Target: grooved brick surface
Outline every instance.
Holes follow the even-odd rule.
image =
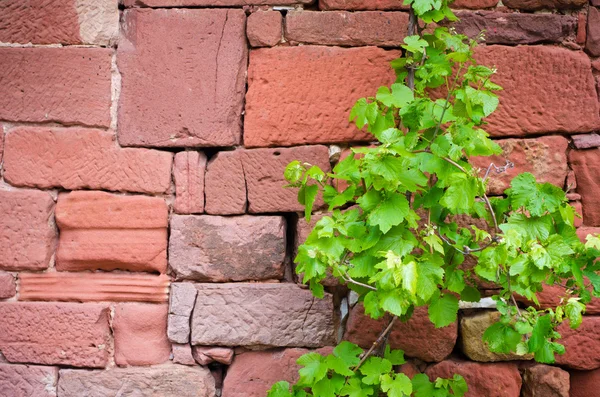
[[[110,122],[111,88],[111,62],[112,50],[99,48],[71,48],[0,48],[0,119],[9,121],[32,122],[56,122],[64,124],[75,124],[108,127]]]
[[[359,98],[373,94],[379,86],[395,82],[394,73],[388,62],[400,56],[397,50],[388,51],[376,47],[348,48],[313,46],[293,47],[278,47],[253,50],[250,54],[244,125],[244,143],[245,147],[287,146],[303,144],[371,140],[372,136],[368,133],[359,131],[348,121],[350,109]]]
[[[246,211],[247,203],[247,196],[246,183],[240,153],[239,151],[221,151],[209,161],[205,176],[205,209],[208,214],[219,215],[225,215],[242,214]]]
[[[203,153],[194,151],[185,151],[176,154],[174,160],[174,170],[173,170],[176,193],[174,208],[176,213],[183,214],[200,213],[204,211],[204,191],[205,181],[206,157]]]
[[[122,77],[122,88],[119,105],[119,143],[129,146],[233,146],[241,141],[241,114],[245,89],[245,76],[247,53],[245,34],[245,13],[239,9],[163,9],[157,10],[133,9],[125,11],[123,36],[118,49],[117,61]]]
[[[61,187],[65,189],[102,189],[106,190],[147,193],[164,193],[170,188],[172,157],[171,153],[145,149],[121,148],[116,144],[114,133],[93,129],[67,128],[19,127],[11,130],[5,135],[4,177],[11,185],[44,188]]]
[[[15,365],[0,364],[0,390],[4,396],[19,397],[56,397],[56,389],[58,378],[58,368],[45,366]]]

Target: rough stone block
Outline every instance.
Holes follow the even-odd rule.
[[[522,397],[570,397],[570,377],[568,372],[556,367],[540,364],[536,364],[524,369],[523,374],[523,382]]]
[[[537,307],[541,309],[555,308],[561,304],[561,298],[569,295],[564,287],[557,285],[544,285],[543,290],[536,294],[539,304],[538,306],[533,302],[529,301],[525,298],[517,295],[516,298],[519,302],[529,305]],[[589,315],[600,314],[600,298],[592,297],[592,301],[586,304],[586,314]],[[588,279],[585,284],[589,284]]]
[[[95,189],[147,193],[164,193],[169,189],[171,180],[171,169],[173,156],[171,153],[145,149],[121,148],[116,144],[113,133],[94,129],[68,128],[19,127],[9,131],[5,138],[4,169],[4,177],[10,183],[17,186],[26,186],[42,188],[54,188],[59,187],[70,190],[81,189]]]
[[[590,134],[584,134],[571,136],[573,144],[576,149],[586,149],[600,147],[600,135],[596,133],[592,133]]]
[[[598,385],[600,385],[600,369],[596,370],[590,371],[570,371],[570,378],[571,382],[570,387],[570,397],[592,397],[599,392]]]
[[[177,343],[189,343],[190,335],[190,319],[195,302],[197,291],[193,283],[172,283],[171,288],[169,306],[168,329],[167,333],[170,341]]]
[[[196,284],[198,292],[191,322],[191,345],[240,346],[286,346],[318,347],[333,343],[334,325],[334,318],[332,296],[326,293],[324,299],[315,298],[309,290],[302,289],[294,284],[253,284],[236,283],[232,284]]]
[[[488,8],[493,8],[497,6],[499,0],[457,0],[451,3],[451,7],[455,8],[468,9],[478,10]]]
[[[582,197],[583,215],[587,226],[600,226],[600,181],[598,177],[600,174],[600,148],[596,148],[585,150],[574,150],[570,151],[569,156],[570,164],[575,173],[577,181],[577,191]]]
[[[102,368],[107,365],[110,334],[109,321],[109,309],[107,305],[99,304],[90,304],[31,302],[6,302],[0,304],[0,352],[9,362],[18,363],[30,363],[48,365],[54,364],[81,367]]]
[[[192,354],[192,347],[187,343],[183,344],[172,344],[173,359],[173,363],[193,366],[197,364]]]
[[[251,13],[247,20],[247,35],[251,46],[256,47],[269,47],[277,45],[282,39],[283,32],[282,27],[283,19],[281,13],[277,11],[259,11]]]
[[[247,205],[247,193],[244,172],[242,165],[241,156],[239,151],[221,151],[209,161],[205,176],[205,209],[207,213],[215,215],[232,215],[245,213]]]
[[[392,0],[319,0],[319,8],[323,10],[391,10],[406,9],[407,7],[403,5],[403,2]]]
[[[0,272],[0,299],[7,299],[15,296],[16,292],[16,284],[14,276],[10,273]]]
[[[110,123],[111,85],[111,63],[112,49],[92,48],[17,48],[5,47],[0,49],[0,119],[8,121],[33,122],[58,122],[64,124],[78,124],[108,127]]]
[[[285,5],[310,4],[316,0],[124,0],[124,5],[127,7],[137,6],[154,7],[191,7],[195,6],[226,7],[238,6],[261,5]]]
[[[58,368],[54,367],[23,365],[16,365],[0,364],[0,391],[4,396],[11,397],[56,397],[56,390],[58,378]]]
[[[584,316],[581,326],[577,330],[572,330],[569,326],[568,321],[563,322],[557,330],[563,338],[558,341],[565,346],[566,351],[564,355],[556,355],[556,364],[578,370],[592,370],[600,368],[600,316]]]
[[[193,346],[192,353],[194,358],[196,362],[202,365],[207,365],[213,362],[217,362],[225,365],[229,365],[233,362],[234,352],[233,348],[197,346]]]
[[[363,131],[359,131],[347,120],[350,110],[358,98],[374,94],[379,86],[395,82],[395,74],[388,63],[400,55],[398,51],[388,51],[376,47],[347,48],[316,46],[299,46],[295,47],[280,47],[252,50],[250,56],[244,125],[244,143],[245,147],[288,146],[315,143],[328,143],[352,141],[367,141],[372,139],[372,135]]]
[[[120,269],[134,271],[153,271],[165,274],[167,263],[167,240],[168,210],[165,201],[158,197],[132,196],[122,196],[98,191],[80,191],[59,195],[56,211],[56,219],[60,232],[60,236],[56,266],[58,270],[74,271],[99,269],[104,270]]]
[[[588,12],[587,30],[586,39],[585,49],[593,56],[600,56],[600,9],[593,7],[589,7]]]
[[[7,270],[42,270],[48,268],[56,243],[56,232],[51,220],[54,204],[52,197],[46,192],[30,190],[8,190],[0,189],[0,269]]]
[[[556,9],[572,9],[579,8],[586,4],[587,4],[587,0],[503,0],[504,5],[510,8],[514,8],[524,10]]]
[[[174,207],[175,213],[182,214],[203,213],[204,209],[204,189],[205,183],[206,157],[203,153],[194,151],[186,151],[177,153],[174,160],[174,178],[176,193]]]
[[[122,77],[122,87],[119,106],[119,142],[126,146],[233,146],[241,141],[241,115],[244,97],[247,54],[245,34],[245,15],[242,9],[132,9],[125,11],[123,37],[119,44],[117,61]]]

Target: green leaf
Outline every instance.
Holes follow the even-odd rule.
[[[362,382],[368,385],[372,385],[379,384],[381,375],[385,374],[390,372],[392,368],[391,362],[385,359],[378,357],[371,356],[362,364],[359,370],[364,376]]]
[[[284,174],[285,179],[291,184],[297,183],[301,179],[305,169],[299,161],[296,160],[289,163],[286,167]]]
[[[487,344],[490,350],[490,351],[498,353],[505,353],[507,354],[516,351],[517,345],[522,341],[522,335],[511,326],[501,322],[497,322],[486,329],[483,335],[483,339]]]
[[[475,198],[478,194],[478,184],[477,180],[463,173],[452,173],[448,182],[448,187],[445,192],[440,201],[440,203],[454,214],[467,214],[471,212],[475,202]]]
[[[377,92],[376,99],[383,103],[384,105],[389,107],[392,106],[399,108],[403,107],[410,102],[414,100],[414,95],[411,89],[403,84],[397,83],[391,85],[391,91],[386,87],[380,87]]]
[[[315,183],[311,185],[306,185],[300,188],[298,195],[298,199],[299,203],[305,206],[305,217],[307,222],[310,222],[313,205],[317,195],[318,191],[318,187]]]
[[[398,349],[392,350],[391,349],[389,344],[387,344],[384,353],[384,358],[388,360],[393,364],[391,365],[401,365],[405,363],[404,353],[403,351]]]
[[[411,396],[413,389],[411,381],[405,374],[401,373],[396,373],[393,377],[387,374],[382,376],[381,381],[381,387],[384,392],[387,392],[389,397],[400,397]]]
[[[268,392],[267,397],[293,397],[293,394],[289,391],[289,387],[290,387],[289,383],[285,381],[280,381],[276,383],[275,383]]]
[[[436,328],[439,328],[447,326],[451,324],[457,320],[457,314],[459,307],[459,301],[454,295],[447,294],[430,303],[428,311],[429,318]]]
[[[359,355],[363,353],[363,349],[356,345],[347,341],[343,341],[333,349],[333,354],[341,359],[349,366],[356,366],[360,361]]]
[[[426,40],[421,39],[418,35],[409,36],[405,37],[404,42],[405,44],[400,46],[411,53],[422,53],[425,48],[429,46]],[[425,2],[429,0],[416,1],[413,5],[418,5],[418,7],[425,3]]]
[[[360,379],[356,378],[351,378],[344,387],[341,388],[340,394],[341,396],[356,397],[367,397],[373,395],[373,387],[369,386],[363,384]]]
[[[481,295],[480,291],[476,288],[471,286],[466,286],[462,292],[461,293],[461,300],[467,302],[477,302],[481,300]]]
[[[435,393],[435,387],[433,383],[429,379],[427,375],[423,374],[417,374],[412,378],[412,383],[415,397],[437,397]],[[445,397],[444,394],[440,396]]]
[[[570,298],[565,308],[565,314],[569,321],[570,327],[573,329],[577,329],[581,325],[582,321],[582,314],[585,312],[586,306],[575,298]]]
[[[319,353],[311,352],[300,357],[296,362],[304,368],[299,369],[300,378],[299,383],[305,385],[312,385],[326,376],[328,367],[324,361],[324,359]]]
[[[342,387],[344,383],[344,377],[335,375],[331,378],[326,377],[315,383],[313,387],[313,391],[316,396],[325,397],[336,397],[338,393]]]
[[[360,98],[355,104],[351,110],[349,118],[349,122],[354,120],[358,128],[361,129],[367,124],[374,123],[377,117],[378,113],[377,103],[368,103],[365,98]]]
[[[349,368],[349,365],[342,359],[334,355],[330,355],[326,357],[326,363],[329,369],[330,369],[341,375],[346,376],[351,376],[355,373]]]
[[[384,200],[380,202],[378,206],[372,210],[368,217],[369,225],[378,226],[383,233],[387,233],[392,227],[400,224],[408,214],[410,210],[409,204],[404,195],[395,193],[393,193],[388,195]]]

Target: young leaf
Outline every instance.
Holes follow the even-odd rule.
[[[447,326],[456,321],[459,307],[459,301],[454,295],[446,294],[430,303],[428,311],[429,318],[436,328],[439,328]]]

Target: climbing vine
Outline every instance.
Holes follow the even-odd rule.
[[[500,154],[502,149],[487,136],[485,120],[500,104],[496,92],[502,89],[492,81],[496,70],[478,63],[473,53],[480,38],[472,39],[443,27],[430,28],[426,25],[456,20],[447,0],[406,0],[410,8],[409,34],[402,45],[405,55],[391,62],[398,79],[389,87],[380,87],[374,97],[359,99],[350,112],[350,120],[371,133],[378,142],[372,146],[355,148],[328,173],[313,165],[294,161],[286,168],[285,177],[291,187],[299,188],[298,200],[305,206],[305,217],[308,222],[317,196],[321,195],[331,214],[320,219],[296,254],[297,271],[317,297],[324,296],[323,280],[330,274],[357,293],[368,315],[376,320],[390,314],[391,320],[371,349],[366,352],[350,342],[341,342],[328,357],[312,351],[298,359],[300,380],[293,386],[280,381],[271,388],[269,397],[336,396],[408,396],[425,397],[464,396],[468,387],[461,376],[431,381],[422,373],[411,379],[393,368],[405,362],[403,352],[385,345],[395,321],[408,321],[415,307],[427,306],[429,318],[438,329],[456,322],[460,301],[479,302],[478,279],[494,283],[499,287],[493,298],[501,315],[499,321],[487,329],[482,337],[491,351],[501,353],[532,354],[537,362],[552,363],[564,350],[556,327],[567,319],[571,328],[578,328],[591,296],[600,296],[600,265],[594,262],[600,254],[600,238],[590,235],[583,244],[574,230],[575,213],[562,189],[547,183],[538,183],[529,172],[516,176],[502,197],[487,197],[486,188],[491,177],[511,166],[510,162],[481,170],[469,164],[470,157]],[[558,307],[543,310],[517,307],[516,294],[538,304],[536,295],[546,283],[565,286],[565,294]],[[474,225],[476,219],[487,223],[482,230]],[[475,266],[466,266],[465,260],[471,257]]]

